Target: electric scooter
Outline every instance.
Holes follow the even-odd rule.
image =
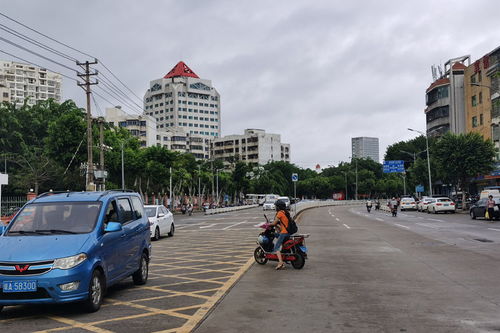
[[[281,252],[283,261],[291,264],[294,269],[301,269],[304,267],[307,256],[307,249],[305,245],[305,238],[309,238],[309,234],[296,234],[294,235],[290,235],[283,243]],[[254,252],[254,259],[258,264],[263,265],[270,261],[278,261],[277,254],[272,253],[274,246],[273,240],[277,237],[276,233],[271,225],[269,221],[259,226],[265,230],[259,234],[257,244],[259,245]]]

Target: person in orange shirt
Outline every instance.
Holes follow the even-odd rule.
[[[280,229],[280,233],[275,245],[273,252],[276,252],[279,261],[276,267],[277,270],[284,269],[285,266],[282,257],[281,252],[281,247],[283,242],[285,238],[289,236],[288,230],[288,222],[290,218],[290,215],[286,208],[286,203],[282,200],[278,200],[275,202],[276,212],[275,218],[271,226],[275,227],[279,225]]]

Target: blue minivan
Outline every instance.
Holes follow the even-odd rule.
[[[78,192],[48,193],[40,195],[26,204],[6,227],[0,227],[0,310],[7,305],[82,302],[86,311],[95,312],[100,308],[106,288],[132,275],[134,283],[140,285],[146,283],[151,252],[150,231],[149,224],[140,195],[129,191],[106,191],[104,192]]]

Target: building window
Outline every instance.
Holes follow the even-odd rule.
[[[479,92],[479,104],[482,104],[482,92]]]
[[[477,120],[477,116],[473,116],[472,119],[472,127],[474,128],[478,126]]]
[[[483,118],[483,114],[480,114],[479,123],[481,125],[483,125],[483,120],[484,122]]]
[[[477,106],[477,96],[475,95],[473,96],[472,96],[471,100],[472,106]]]

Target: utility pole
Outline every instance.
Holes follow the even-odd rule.
[[[124,168],[124,141],[122,141],[121,144],[121,170],[122,186],[122,190],[125,190],[125,185]]]
[[[90,65],[94,65],[98,63],[96,58],[93,62],[86,61],[83,63],[77,61],[76,64],[84,69],[86,73],[77,73],[77,76],[83,79],[85,83],[77,83],[77,85],[83,88],[86,92],[87,108],[87,149],[88,155],[87,166],[86,189],[88,191],[95,191],[93,164],[93,156],[92,151],[93,147],[92,136],[92,129],[91,98],[91,85],[95,85],[98,84],[98,81],[92,82],[90,80],[91,76],[97,75],[97,72],[91,73],[90,70]]]
[[[100,140],[100,167],[102,178],[101,184],[100,186],[100,190],[103,191],[105,190],[105,184],[104,169],[105,171],[104,164],[104,135],[103,124],[104,120],[101,116],[99,119]]]
[[[202,166],[198,165],[198,197],[198,206],[201,207],[201,167]]]
[[[169,187],[170,195],[169,193],[170,199],[170,210],[173,211],[173,203],[172,186],[172,167],[170,167],[169,170]]]

